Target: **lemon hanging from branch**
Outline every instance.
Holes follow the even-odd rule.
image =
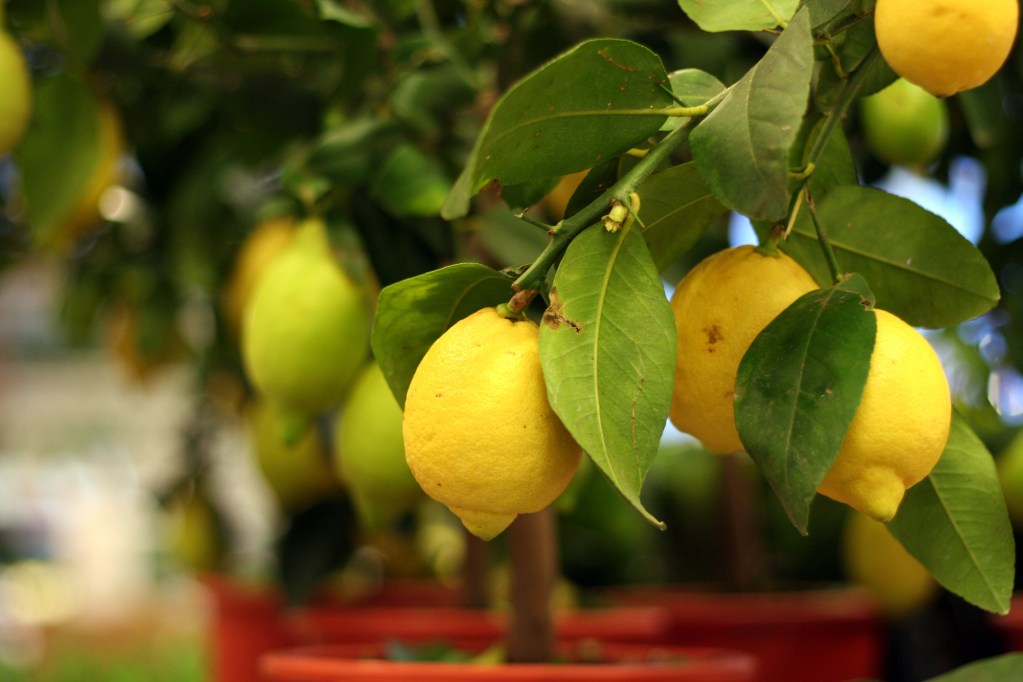
[[[875,12],[875,28],[878,45],[883,56],[896,73],[935,95],[944,97],[980,86],[992,77],[1005,62],[1013,45],[1018,23],[1018,0],[987,0],[968,2],[961,0],[877,0]]]
[[[324,222],[319,219],[310,219],[301,224],[286,252],[272,263],[258,282],[243,315],[242,352],[246,370],[258,392],[274,405],[281,419],[283,439],[293,443],[303,434],[314,416],[339,404],[368,353],[369,307],[363,292],[341,268],[332,252]]]
[[[407,461],[418,483],[428,495],[445,504],[473,534],[488,541],[503,531],[519,514],[539,512],[553,502],[564,490],[576,472],[581,450],[549,405],[539,355],[539,329],[532,321],[507,319],[492,308],[485,308],[451,326],[430,348],[415,372],[406,397],[403,431]]]

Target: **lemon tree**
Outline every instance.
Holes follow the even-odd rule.
[[[666,417],[719,453],[747,450],[760,465],[797,529],[807,533],[811,504],[817,493],[836,498],[898,528],[897,536],[945,586],[988,609],[1002,611],[1011,588],[1011,539],[991,460],[953,417],[951,392],[941,362],[915,328],[953,325],[986,312],[1000,299],[993,274],[982,254],[941,219],[910,201],[860,186],[842,123],[853,104],[895,80],[876,43],[871,14],[861,15],[856,3],[822,2],[762,4],[724,3],[681,5],[707,31],[776,28],[778,37],[746,73],[727,86],[692,69],[672,75],[646,47],[618,39],[595,39],[579,44],[517,81],[493,107],[441,212],[450,220],[472,214],[472,196],[499,182],[512,208],[542,200],[555,179],[589,169],[556,225],[541,225],[550,236],[531,262],[517,270],[504,296],[484,295],[476,284],[499,281],[499,272],[438,270],[384,290],[372,340],[380,357],[406,350],[402,362],[381,364],[399,400],[406,395],[415,363],[463,314],[453,314],[453,302],[469,297],[533,315],[540,325],[540,354],[550,404],[574,438],[621,494],[655,525],[639,494]],[[660,273],[690,250],[701,234],[726,208],[753,220],[762,244],[718,252],[691,269],[669,303],[661,292]],[[933,526],[916,525],[915,533],[958,550],[941,560],[907,541],[903,517],[932,517]],[[975,466],[984,471],[985,489],[937,483],[944,467]],[[400,315],[444,318],[444,325],[410,345]],[[970,506],[990,521],[987,530],[963,526],[952,510]],[[405,401],[406,421],[419,419],[420,404]],[[684,149],[693,161],[677,161]],[[935,495],[916,495],[927,485]]]
[[[639,518],[661,527],[642,497],[669,419],[717,451],[745,450],[760,468],[797,533],[811,533],[814,503],[823,493],[873,513],[941,585],[987,610],[1005,611],[1012,586],[1013,538],[979,412],[999,417],[981,386],[1004,387],[1006,372],[1023,368],[1023,317],[1011,207],[1022,193],[1023,144],[1015,106],[1023,77],[1018,59],[1005,58],[1017,34],[1017,3],[875,0],[618,0],[612,3],[266,1],[189,3],[154,0],[7,1],[4,26],[32,75],[29,125],[0,172],[0,234],[5,261],[49,248],[64,276],[62,318],[81,344],[120,301],[140,310],[154,336],[182,336],[200,407],[225,383],[271,401],[293,434],[342,406],[370,347],[406,424],[403,445],[426,493],[438,494],[484,536],[538,527],[573,467],[539,475],[567,442]],[[866,117],[855,114],[900,77],[947,101],[949,151],[918,172],[956,178],[964,155],[984,169],[984,236],[974,245],[937,213],[871,185],[878,163],[909,135],[871,143]],[[279,547],[294,558],[285,581],[321,575],[351,547],[352,499],[338,492],[289,519]],[[293,215],[302,226],[248,297],[233,275],[247,237],[265,215]],[[989,349],[1006,348],[968,380],[937,366],[926,341],[983,338],[990,331]],[[457,360],[432,361],[484,309],[490,323],[472,334],[491,362],[469,374]],[[725,226],[749,220],[757,246],[732,250]],[[529,369],[510,369],[508,347],[529,331]],[[88,197],[88,227],[66,228],[80,196]],[[736,266],[707,279],[708,263],[731,262]],[[219,302],[247,298],[243,315]],[[117,174],[92,179],[111,157]]]

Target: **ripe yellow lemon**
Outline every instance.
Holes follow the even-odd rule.
[[[369,530],[383,529],[414,508],[423,498],[422,491],[413,476],[406,461],[402,431],[403,414],[378,364],[372,361],[356,379],[334,427],[334,463],[341,479],[350,491],[361,522]]]
[[[884,57],[895,72],[935,95],[947,96],[979,86],[992,77],[1004,63],[1013,45],[1018,23],[1018,0],[877,0],[875,12],[875,28],[878,45]]]
[[[10,152],[18,143],[27,129],[31,114],[32,104],[31,81],[26,61],[21,49],[14,39],[0,27],[0,156]]]
[[[904,618],[919,610],[933,597],[937,590],[937,583],[924,566],[904,548],[898,540],[890,533],[885,525],[861,513],[850,511],[842,535],[841,555],[844,571],[850,581],[865,588],[872,594],[877,605],[885,615],[892,619]]]
[[[269,266],[257,284],[243,315],[241,347],[245,368],[257,391],[275,405],[285,427],[284,437],[291,442],[298,438],[314,416],[339,404],[368,354],[369,306],[364,293],[339,265],[331,249],[324,221],[311,218],[301,224],[287,250]]]
[[[270,263],[283,253],[293,237],[296,229],[296,220],[291,216],[278,216],[260,223],[248,234],[237,252],[232,270],[222,292],[221,299],[222,309],[229,327],[235,333],[239,332],[244,311],[258,281]]]
[[[445,504],[473,534],[487,541],[502,532],[519,514],[539,512],[553,502],[569,484],[577,467],[581,450],[549,404],[539,356],[539,329],[532,321],[507,319],[492,308],[485,308],[454,324],[431,346],[416,370],[406,397],[403,432],[407,461],[418,483],[428,495]]]
[[[927,476],[939,459],[946,445],[951,425],[951,402],[949,386],[939,358],[929,343],[916,330],[893,314],[877,309],[877,332],[868,375],[859,406],[848,429],[836,459],[818,489],[821,494],[849,505],[880,521],[889,521],[894,517],[906,490]]]
[[[740,362],[755,337],[780,313],[798,298],[817,287],[812,277],[795,261],[786,255],[768,256],[747,245],[720,251],[703,260],[682,279],[671,299],[678,336],[675,377],[670,419],[677,428],[698,438],[708,450],[717,454],[726,454],[744,450],[735,425],[733,402],[736,374]]]

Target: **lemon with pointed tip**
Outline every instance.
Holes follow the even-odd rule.
[[[376,361],[368,364],[355,381],[334,428],[334,464],[339,476],[352,495],[356,510],[362,524],[369,530],[383,529],[414,508],[424,496],[406,461],[402,431],[403,413]]]
[[[841,549],[842,564],[846,575],[851,582],[868,590],[883,613],[892,620],[904,618],[922,609],[937,592],[937,583],[924,566],[902,546],[883,523],[874,520],[862,513],[850,512],[842,532]]]
[[[0,157],[14,149],[25,133],[31,116],[32,104],[31,80],[24,54],[15,40],[0,25]]]
[[[273,404],[280,417],[283,438],[293,443],[307,429],[313,417],[339,404],[368,354],[369,306],[365,295],[339,264],[332,251],[324,222],[315,218],[304,221],[298,228],[286,251],[269,266],[257,283],[243,315],[241,347],[245,369],[257,391]]]
[[[736,376],[739,364],[753,340],[774,318],[799,297],[818,287],[812,277],[797,263],[785,254],[765,255],[752,246],[746,245],[716,252],[699,263],[681,280],[671,300],[678,335],[674,389],[669,418],[677,428],[698,438],[708,450],[717,454],[726,454],[744,450],[735,424],[733,402]]]
[[[868,375],[860,403],[848,428],[839,452],[818,489],[821,494],[849,505],[880,521],[890,521],[895,515],[906,490],[923,479],[930,473],[944,450],[951,427],[951,399],[949,386],[940,360],[929,342],[912,327],[893,314],[876,309],[877,329]]]
[[[575,473],[582,452],[549,404],[539,354],[539,328],[530,320],[511,320],[487,307],[452,325],[430,348],[421,361],[408,388],[404,410],[403,432],[407,463],[425,493],[447,506],[471,533],[487,541],[500,533],[520,514],[537,512],[548,506],[563,492]]]
[[[1017,0],[877,0],[874,17],[877,44],[884,58],[896,73],[935,95],[944,97],[980,86],[992,77],[1005,62],[1012,48],[1017,30],[1019,9]]]

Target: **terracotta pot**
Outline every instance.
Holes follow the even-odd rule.
[[[759,593],[712,593],[676,588],[649,588],[614,589],[610,594],[612,601],[619,604],[658,604],[669,612],[668,644],[701,647],[720,647],[748,652],[756,656],[762,682],[841,682],[849,679],[878,677],[882,674],[884,651],[884,621],[868,595],[855,589],[818,589],[802,591]]]
[[[250,682],[259,679],[259,657],[269,651],[299,644],[285,627],[282,618],[283,604],[276,590],[260,586],[249,586],[225,577],[210,575],[202,577],[202,582],[210,598],[211,610],[207,636],[208,657],[210,664],[210,679],[214,682]]]
[[[383,645],[353,645],[309,648],[269,653],[262,660],[263,679],[269,682],[323,682],[373,680],[420,682],[426,680],[508,682],[530,680],[549,682],[587,682],[605,680],[636,682],[673,680],[683,682],[753,682],[756,678],[756,662],[747,654],[711,649],[691,649],[632,644],[590,644],[562,645],[559,651],[562,661],[549,664],[492,664],[437,662],[400,662],[384,660]],[[482,651],[488,645],[479,643],[470,647],[458,647],[470,653]],[[580,650],[594,652],[599,650],[599,659],[580,654]]]
[[[213,605],[208,640],[212,682],[251,682],[258,679],[258,662],[261,655],[273,650],[296,646],[361,642],[378,643],[392,637],[413,643],[441,638],[453,641],[495,641],[505,632],[505,616],[497,612],[428,605],[457,600],[457,591],[430,584],[396,583],[355,604],[329,599],[301,609],[288,610],[276,589],[270,586],[249,586],[225,576],[209,575],[202,578]],[[555,621],[559,638],[570,641],[586,638],[630,642],[662,642],[669,617],[663,609],[644,606],[615,609],[581,610],[559,614]],[[397,606],[403,602],[414,606]]]
[[[393,638],[411,642],[420,642],[435,639],[455,641],[493,641],[501,638],[506,630],[507,614],[495,611],[454,608],[406,608],[315,606],[298,610],[289,616],[288,627],[296,640],[309,644],[332,644],[354,642],[375,642]],[[570,642],[588,638],[619,642],[662,642],[669,623],[666,610],[653,606],[640,606],[603,609],[582,609],[556,613],[555,630],[559,639]]]
[[[277,587],[269,584],[250,585],[225,575],[209,574],[199,577],[211,602],[211,617],[208,629],[208,655],[211,667],[211,679],[215,682],[251,682],[257,678],[259,657],[266,652],[285,647],[346,640],[324,639],[320,629],[309,630],[301,626],[303,621],[287,609]],[[337,595],[320,598],[315,608],[320,614],[338,610],[351,614],[361,607],[388,607],[396,610],[399,606],[409,604],[439,607],[454,606],[460,597],[456,589],[434,581],[388,581],[376,589],[351,596]]]

